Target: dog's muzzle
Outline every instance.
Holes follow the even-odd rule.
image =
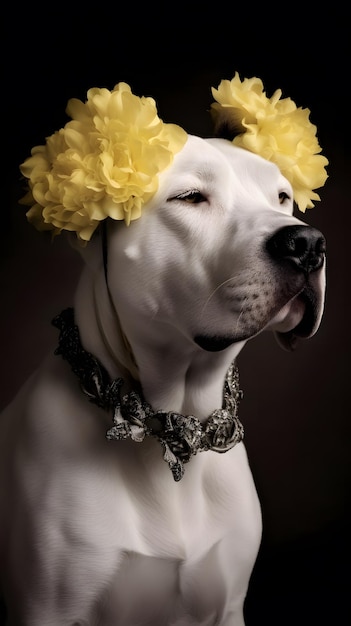
[[[266,248],[271,258],[287,276],[290,276],[292,281],[298,284],[301,278],[303,287],[298,295],[299,300],[303,303],[305,310],[303,318],[296,328],[286,333],[277,333],[278,342],[284,347],[291,349],[294,345],[296,337],[307,338],[314,334],[319,322],[322,295],[319,290],[317,277],[318,271],[323,268],[326,252],[326,242],[322,233],[314,227],[302,225],[293,225],[284,227],[275,232],[266,242]]]
[[[295,224],[279,228],[263,242],[263,250],[257,253],[257,262],[253,261],[252,280],[244,284],[241,280],[226,281],[223,300],[233,312],[233,332],[199,334],[194,337],[195,342],[205,351],[221,351],[235,342],[248,340],[264,330],[270,329],[274,331],[280,345],[289,350],[294,349],[297,338],[309,338],[316,332],[320,323],[324,304],[326,243],[323,234],[318,230],[305,224]]]

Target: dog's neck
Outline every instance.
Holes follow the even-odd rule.
[[[167,327],[167,332],[162,333],[162,325],[149,326],[146,333],[139,321],[130,326],[127,333],[122,329],[117,312],[112,303],[104,277],[100,273],[95,276],[89,271],[83,271],[75,299],[75,315],[83,347],[94,355],[104,366],[112,379],[122,377],[124,382],[123,393],[134,389],[135,380],[139,381],[145,398],[155,410],[176,411],[184,415],[193,415],[204,422],[213,411],[222,407],[223,386],[227,370],[245,343],[236,344],[230,348],[217,353],[208,353],[186,339],[173,328]]]
[[[68,362],[72,371],[78,378],[82,392],[94,404],[112,414],[113,426],[105,433],[108,440],[118,440],[130,439],[141,444],[146,437],[157,438],[163,449],[163,458],[167,462],[175,480],[180,481],[184,474],[184,464],[189,462],[192,457],[203,451],[227,452],[243,439],[244,429],[238,417],[238,408],[242,393],[239,386],[239,376],[236,364],[232,363],[228,370],[223,387],[223,398],[222,407],[212,412],[204,424],[194,415],[186,416],[174,411],[155,410],[146,400],[140,385],[135,382],[135,389],[122,395],[123,378],[111,379],[103,364],[93,355],[83,348],[73,309],[68,307],[52,320],[53,325],[60,330],[58,344],[55,355],[60,355]]]

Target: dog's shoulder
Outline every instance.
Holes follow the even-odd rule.
[[[48,460],[54,456],[64,453],[67,448],[76,447],[78,451],[91,440],[95,438],[99,429],[106,419],[105,413],[96,406],[91,404],[81,391],[77,380],[65,361],[50,353],[38,368],[25,382],[15,397],[2,412],[0,422],[1,441],[3,447],[14,446],[35,455],[42,455]],[[98,412],[99,418],[95,417]]]

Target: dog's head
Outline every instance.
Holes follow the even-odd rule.
[[[203,139],[190,135],[185,145],[175,157],[173,164],[161,175],[158,191],[145,206],[142,219],[134,221],[127,229],[124,224],[108,223],[108,282],[115,305],[120,313],[123,326],[129,327],[131,319],[143,320],[144,333],[156,322],[165,324],[180,336],[208,351],[219,351],[234,343],[242,342],[269,328],[275,331],[282,346],[293,347],[297,337],[308,338],[316,332],[322,316],[325,285],[325,240],[321,233],[293,216],[293,194],[291,186],[276,165],[223,139]]]
[[[40,228],[75,231],[80,239],[89,241],[87,259],[102,259],[101,248],[108,251],[103,267],[113,305],[128,336],[140,332],[136,342],[140,344],[148,335],[159,341],[163,326],[175,345],[181,341],[183,350],[195,349],[218,352],[234,344],[239,345],[268,327],[276,331],[282,346],[293,347],[296,337],[309,337],[316,332],[322,316],[325,285],[325,243],[323,235],[293,216],[293,200],[304,210],[320,197],[312,190],[324,184],[326,159],[321,155],[314,128],[308,119],[309,110],[298,109],[290,99],[280,100],[281,91],[267,99],[260,79],[240,80],[237,73],[232,81],[222,81],[218,90],[212,90],[217,102],[212,106],[216,132],[223,138],[206,139],[188,135],[177,126],[163,123],[157,116],[154,99],[134,97],[128,85],[121,83],[111,92],[105,89],[90,89],[86,103],[70,101],[67,111],[73,120],[48,139],[46,146],[38,146],[22,167],[22,173],[30,180],[32,209],[26,215]],[[98,230],[104,235],[102,247]]]

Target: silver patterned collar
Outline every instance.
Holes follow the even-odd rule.
[[[163,449],[163,458],[168,464],[175,481],[180,481],[184,474],[184,464],[199,452],[210,450],[221,453],[228,451],[237,443],[243,440],[244,430],[238,416],[238,408],[242,395],[239,385],[239,372],[234,361],[228,369],[224,383],[222,408],[212,412],[204,424],[195,416],[184,416],[175,412],[154,411],[144,398],[140,387],[120,397],[120,392],[123,382],[122,378],[111,380],[105,368],[96,358],[82,347],[78,328],[74,321],[74,311],[69,307],[53,319],[52,324],[60,330],[58,347],[55,351],[55,355],[61,355],[70,365],[72,370],[79,380],[81,388],[89,400],[113,415],[113,425],[106,433],[107,440],[121,440],[129,438],[139,443],[147,436],[155,437],[161,444]]]

